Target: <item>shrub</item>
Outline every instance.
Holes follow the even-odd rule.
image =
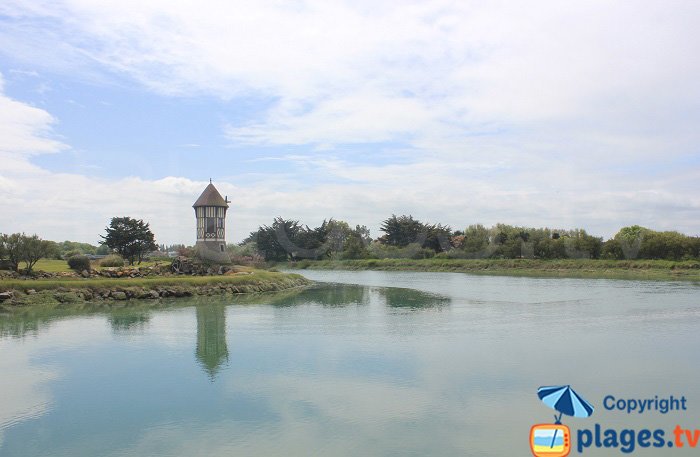
[[[422,248],[415,250],[412,252],[410,252],[410,258],[413,259],[427,259],[431,258],[435,256],[435,251],[429,248]]]
[[[62,254],[62,258],[67,260],[71,258],[77,256],[81,256],[85,254],[81,251],[76,249],[72,250],[70,250]]]
[[[76,255],[69,258],[67,262],[69,267],[74,270],[80,272],[84,270],[90,271],[91,266],[89,258],[83,255]]]
[[[100,266],[105,267],[123,267],[125,263],[123,258],[118,255],[110,255],[100,260]]]

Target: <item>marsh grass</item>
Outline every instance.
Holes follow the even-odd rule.
[[[402,271],[462,272],[480,274],[532,276],[549,276],[572,277],[625,279],[683,279],[700,280],[700,261],[634,260],[561,259],[557,260],[527,259],[432,259],[381,259],[305,261],[287,264],[288,268],[305,269],[371,270]]]

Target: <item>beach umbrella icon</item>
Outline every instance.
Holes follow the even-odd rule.
[[[560,413],[558,417],[555,415],[557,424],[561,423],[561,418],[563,414],[575,417],[588,417],[592,415],[594,410],[593,406],[584,399],[572,389],[570,385],[564,386],[546,386],[538,388],[538,396],[546,405]]]
[[[570,385],[564,386],[543,386],[538,389],[538,396],[542,402],[559,413],[558,417],[555,415],[556,424],[561,424],[561,418],[563,414],[574,417],[588,417],[592,415],[594,410],[593,406],[584,399],[572,389]],[[554,444],[557,433],[555,429],[555,433],[552,439],[552,447]]]

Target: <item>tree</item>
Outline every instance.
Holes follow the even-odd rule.
[[[96,246],[91,245],[87,243],[76,242],[67,240],[56,244],[60,253],[59,254],[62,258],[66,259],[74,255],[85,254],[96,254]]]
[[[325,242],[328,249],[327,256],[333,258],[337,258],[341,256],[347,242],[353,231],[346,221],[330,219],[328,222],[329,230],[326,236]]]
[[[109,255],[111,251],[110,250],[109,246],[108,246],[104,243],[100,243],[99,247],[95,250],[95,254],[98,255]]]
[[[347,259],[363,259],[369,257],[369,251],[368,246],[371,241],[369,229],[365,226],[356,225],[355,229],[351,230],[347,237],[343,246],[342,258]]]
[[[463,239],[457,240],[467,255],[472,258],[481,258],[490,256],[493,249],[490,244],[490,239],[491,231],[482,225],[480,223],[468,226],[464,232]]]
[[[50,241],[40,239],[37,235],[28,236],[22,233],[15,233],[10,235],[2,235],[0,244],[2,245],[3,256],[6,256],[14,271],[19,271],[19,262],[26,262],[25,273],[29,275],[40,258],[48,257],[55,253],[55,243]]]
[[[16,273],[19,269],[19,263],[22,259],[22,235],[18,233],[3,235],[3,241],[5,254],[12,268]]]
[[[407,216],[403,215],[399,217],[393,215],[382,223],[380,230],[385,233],[378,241],[390,246],[405,247],[412,243],[417,243],[422,246],[425,240],[420,238],[424,238],[427,234],[427,229],[425,225],[411,216]]]
[[[302,228],[298,221],[286,220],[280,217],[274,219],[272,226],[260,226],[256,232],[252,232],[249,237],[244,240],[244,242],[255,241],[261,255],[268,261],[281,261],[295,258],[294,249],[298,240],[298,235]]]
[[[25,272],[28,276],[40,258],[48,257],[56,251],[55,242],[40,239],[36,234],[30,237],[22,235],[21,247],[22,253],[22,259],[26,264]]]
[[[422,246],[438,252],[442,252],[451,249],[450,239],[452,236],[452,229],[448,226],[444,226],[438,223],[439,224],[425,225],[424,227],[426,235],[425,239]]]
[[[618,243],[626,259],[634,259],[638,257],[642,242],[645,237],[648,233],[649,229],[636,225],[624,227],[613,237]]]
[[[128,260],[131,266],[137,259],[140,264],[145,254],[149,252],[157,250],[154,234],[150,230],[149,224],[141,220],[134,219],[129,217],[116,217],[111,219],[110,225],[106,229],[107,236],[101,236],[108,247],[119,254],[124,258]]]

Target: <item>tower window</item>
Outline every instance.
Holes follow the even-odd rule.
[[[223,246],[225,245],[221,244],[220,247],[221,252],[224,252],[225,247]]]

